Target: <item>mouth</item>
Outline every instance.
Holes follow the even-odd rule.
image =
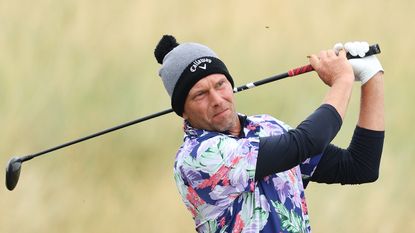
[[[215,116],[213,116],[214,118],[223,116],[229,109],[228,108],[223,110],[222,110],[219,112],[213,115]]]

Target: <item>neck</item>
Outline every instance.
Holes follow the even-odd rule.
[[[234,122],[234,125],[228,130],[229,134],[230,134],[237,137],[240,135],[241,129],[241,122],[237,114],[236,113],[236,118]]]

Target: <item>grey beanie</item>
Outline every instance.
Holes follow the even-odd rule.
[[[159,74],[168,93],[171,98],[171,104],[173,109],[177,115],[182,116],[184,109],[184,104],[188,93],[193,86],[201,79],[211,74],[224,74],[234,87],[234,83],[225,65],[211,49],[204,45],[196,43],[186,43],[178,44],[173,36],[168,35],[164,35],[158,44],[154,52],[157,61],[162,65],[159,71]]]

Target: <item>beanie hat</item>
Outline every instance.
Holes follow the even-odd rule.
[[[198,81],[207,76],[213,74],[224,74],[234,88],[233,80],[228,71],[225,65],[211,49],[204,45],[196,43],[186,43],[178,44],[175,38],[170,35],[164,35],[155,48],[154,54],[158,62],[162,65],[159,71],[159,75],[163,82],[165,88],[171,98],[171,106],[177,115],[182,116],[184,109],[184,104],[187,96],[190,90]]]

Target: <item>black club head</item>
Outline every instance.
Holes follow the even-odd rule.
[[[6,168],[6,186],[8,190],[12,191],[16,186],[18,182],[20,174],[22,161],[21,160],[21,159],[17,157],[14,157],[9,160],[9,161]]]

